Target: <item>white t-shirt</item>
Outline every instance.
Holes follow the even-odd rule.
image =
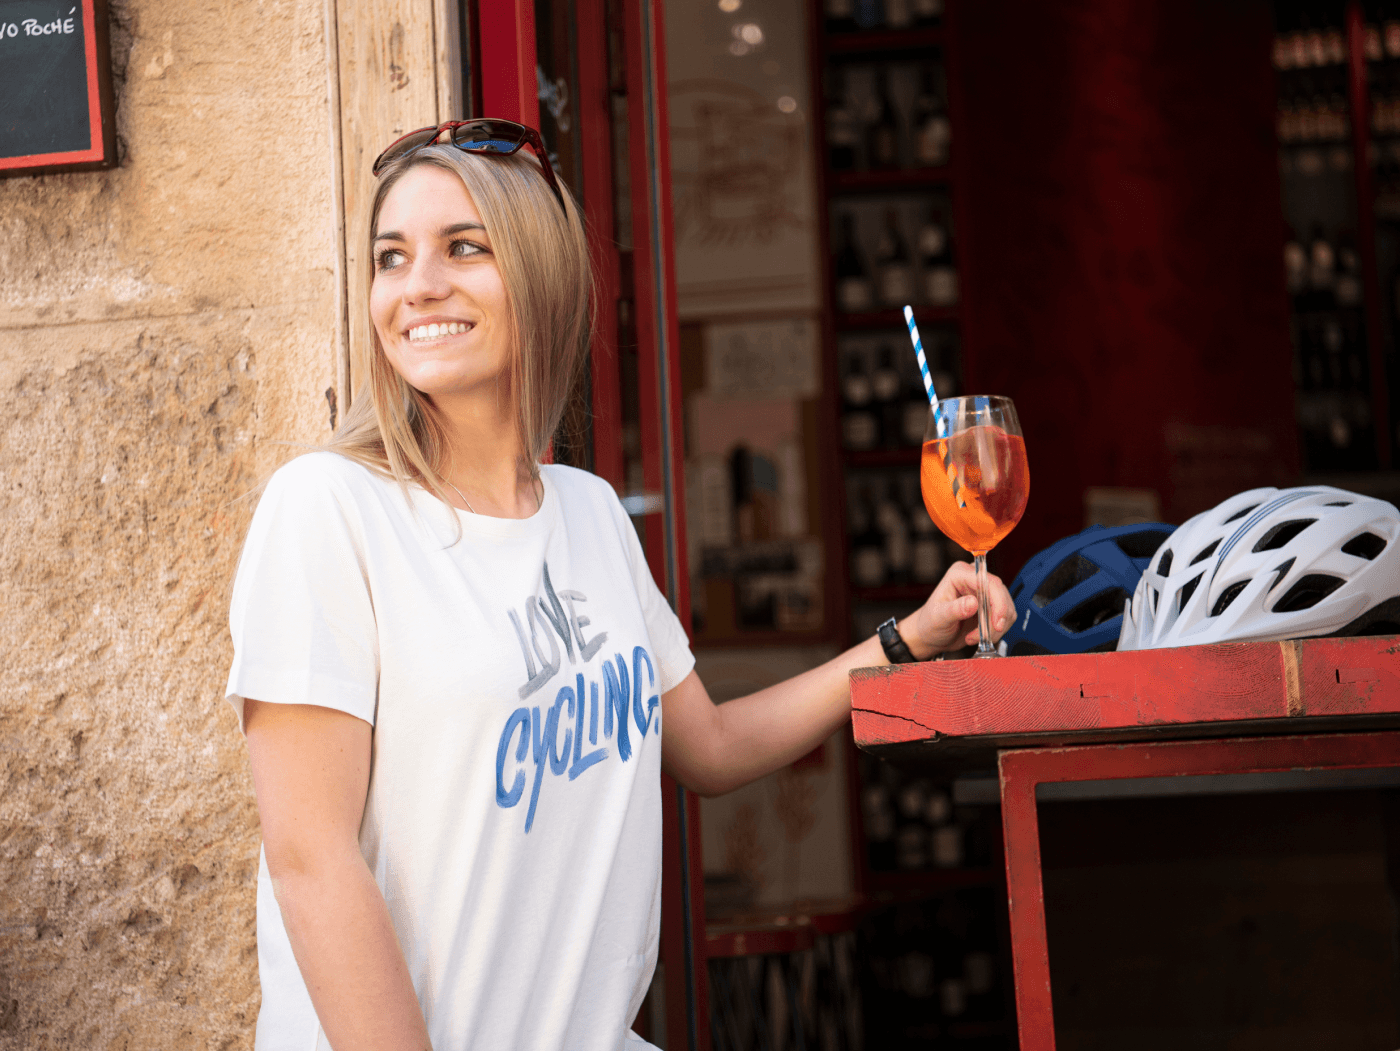
[[[660,696],[683,680],[694,664],[683,629],[653,582],[633,527],[608,484],[587,473],[561,466],[544,466],[542,507],[529,519],[509,521],[455,511],[418,487],[407,501],[398,485],[332,452],[299,456],[274,474],[258,505],[239,564],[230,617],[235,653],[226,693],[242,719],[243,698],[337,708],[374,725],[371,778],[360,835],[360,848],[384,896],[436,1051],[606,1051],[649,1046],[628,1032],[656,963],[661,895]],[[260,865],[257,928],[262,1007],[257,1026],[256,1051],[310,1051],[328,1048],[292,953],[264,862]]]

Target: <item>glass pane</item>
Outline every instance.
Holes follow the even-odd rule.
[[[799,641],[825,636],[831,627],[824,598],[831,518],[823,513],[830,485],[821,466],[819,428],[824,387],[823,290],[821,228],[814,165],[806,7],[802,0],[673,0],[665,6],[676,266],[686,424],[687,509],[693,622],[697,644],[763,639]]]

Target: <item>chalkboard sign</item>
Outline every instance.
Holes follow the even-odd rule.
[[[0,176],[110,167],[115,161],[115,134],[113,124],[105,0],[0,0]]]

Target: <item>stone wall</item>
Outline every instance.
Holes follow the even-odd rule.
[[[317,441],[329,432],[326,390],[335,382],[338,274],[325,7],[314,0],[239,0],[213,8],[197,0],[111,0],[122,163],[108,172],[0,180],[0,750],[0,1050],[250,1048],[258,1001],[253,928],[258,831],[243,742],[221,696],[231,653],[226,626],[229,586],[252,505],[244,496],[286,451],[276,440]]]

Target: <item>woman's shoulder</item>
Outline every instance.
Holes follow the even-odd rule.
[[[588,471],[560,464],[541,465],[541,471],[547,474],[551,483],[564,502],[584,501],[621,510],[621,506],[616,493],[607,481]]]
[[[336,452],[328,450],[315,450],[298,455],[280,466],[267,481],[260,504],[272,499],[304,506],[324,504],[328,501],[357,503],[356,497],[377,484],[379,479],[366,467]]]

